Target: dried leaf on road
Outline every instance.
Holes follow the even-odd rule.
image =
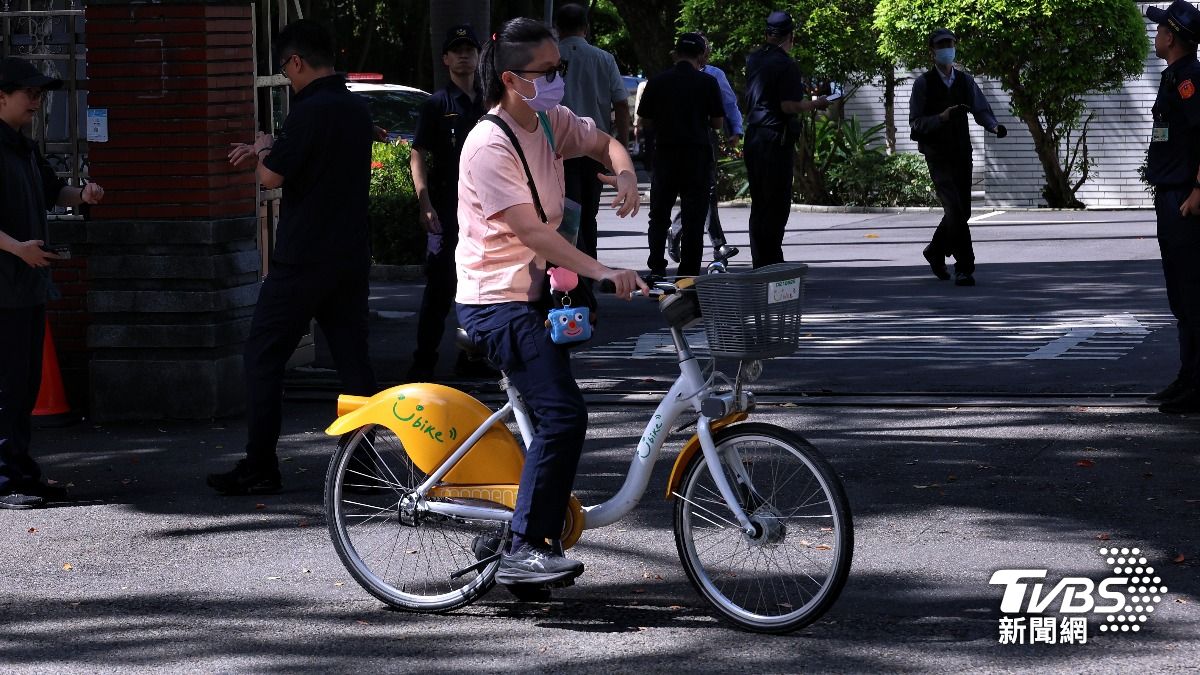
[[[256,503],[254,508],[257,510],[262,510],[267,508],[267,505],[263,503]]]
[[[63,571],[69,571],[73,570],[73,565],[70,563],[64,563],[62,567]]]
[[[636,588],[632,590],[633,593],[638,594],[642,594],[646,592],[645,589],[637,588]]]
[[[33,527],[31,527],[28,529],[28,533],[35,533],[37,532],[37,528]]]
[[[1179,564],[1183,563],[1186,559],[1184,554],[1180,553],[1181,554],[1177,554],[1173,560],[1174,563]]]
[[[1110,535],[1107,533],[1100,533],[1102,534],[1098,534],[1095,538],[1098,540],[1102,541],[1106,541],[1110,540]]]
[[[1092,468],[1095,464],[1094,460],[1087,459],[1083,459],[1076,462],[1075,465],[1082,468]]]
[[[820,544],[812,548],[816,549],[814,550],[819,550],[823,551],[832,550],[832,547],[828,545],[824,544]]]

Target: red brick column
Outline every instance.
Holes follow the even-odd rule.
[[[198,219],[246,216],[254,214],[255,182],[251,172],[233,170],[226,161],[230,143],[254,139],[253,36],[251,9],[246,3],[100,4],[89,2],[86,11],[87,68],[89,85],[88,108],[109,108],[109,141],[89,144],[91,174],[103,182],[107,192],[105,203],[93,209],[94,219]]]
[[[98,420],[162,417],[211,417],[238,412],[243,404],[240,354],[257,291],[256,210],[255,180],[251,171],[232,169],[227,160],[230,143],[251,141],[254,136],[254,71],[253,16],[248,1],[163,0],[155,3],[90,0],[86,6],[88,108],[108,110],[108,141],[89,143],[89,176],[106,189],[105,203],[93,207],[82,234],[88,256],[79,285],[86,293],[90,322],[86,330],[91,411]]]

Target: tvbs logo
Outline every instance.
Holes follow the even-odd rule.
[[[1053,612],[1064,615],[1096,614],[1106,617],[1099,627],[1102,632],[1138,632],[1168,590],[1137,548],[1100,548],[1099,552],[1113,568],[1114,575],[1097,582],[1087,577],[1066,577],[1051,585],[1047,581],[1048,569],[1006,569],[995,572],[988,583],[1005,587],[1000,608],[1005,615],[1023,614],[1040,615]],[[1001,620],[1002,642],[1017,641],[1015,631],[1023,621],[1006,617]],[[1039,616],[1029,622],[1041,625],[1047,620]],[[1087,619],[1070,622],[1077,626]]]

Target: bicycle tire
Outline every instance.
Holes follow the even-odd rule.
[[[508,524],[495,521],[471,521],[426,513],[414,523],[407,523],[400,518],[401,501],[428,477],[410,461],[401,441],[384,425],[366,425],[343,436],[327,470],[324,501],[327,521],[334,548],[350,575],[369,593],[391,607],[423,613],[446,612],[471,603],[492,588],[499,559],[453,580],[449,575],[478,563],[509,539]]]
[[[849,504],[841,484],[831,466],[810,443],[788,429],[765,423],[745,423],[717,429],[713,439],[722,458],[722,468],[737,493],[742,507],[763,533],[755,539],[744,534],[717,490],[703,452],[693,455],[675,496],[675,537],[680,560],[694,588],[728,621],[741,628],[760,633],[788,633],[819,619],[836,601],[848,577],[853,553],[853,525]],[[727,469],[725,453],[736,449],[755,489],[749,490]],[[790,556],[781,561],[775,552]]]

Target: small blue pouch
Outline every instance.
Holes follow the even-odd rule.
[[[550,309],[546,323],[550,331],[552,341],[556,344],[569,344],[583,342],[590,339],[592,335],[592,328],[589,308],[584,306],[574,307],[564,302],[564,307]]]

